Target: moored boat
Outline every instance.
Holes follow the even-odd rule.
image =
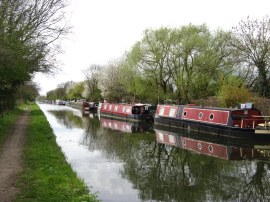
[[[82,110],[83,113],[88,114],[89,114],[89,112],[95,113],[96,111],[97,113],[98,105],[100,103],[96,102],[87,102],[83,100],[84,101],[71,102],[70,101],[68,105],[75,108]]]
[[[247,104],[242,104],[240,108],[225,108],[209,107],[205,107],[190,105],[158,105],[157,108],[154,120],[155,125],[167,126],[169,130],[180,129],[184,129],[188,131],[195,131],[215,134],[224,136],[245,137],[249,136],[264,137],[270,137],[270,130],[268,124],[268,120],[269,116],[263,116],[261,112],[257,109],[250,103],[245,103]]]
[[[152,110],[156,107],[151,105],[145,104],[135,104],[117,103],[102,103],[102,105],[100,111],[100,115],[102,116],[116,118],[127,121],[153,121],[153,115]]]

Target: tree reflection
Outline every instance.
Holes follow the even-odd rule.
[[[75,116],[73,111],[61,110],[52,110],[48,112],[54,115],[57,120],[59,124],[65,125],[68,129],[76,127],[80,128],[83,128],[83,118],[78,116]]]
[[[91,151],[97,150],[101,151],[104,155],[113,160],[122,161],[124,165],[120,172],[122,177],[129,180],[132,184],[134,189],[138,189],[140,200],[159,201],[243,201],[270,201],[270,180],[269,159],[257,160],[232,161],[201,155],[173,146],[157,143],[155,140],[155,134],[151,132],[145,133],[125,133],[114,130],[102,128],[97,118],[89,118],[76,117],[70,112],[63,112],[59,111],[53,113],[61,123],[69,127],[80,127],[84,128],[85,133],[81,144],[85,145]]]

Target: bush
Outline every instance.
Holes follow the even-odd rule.
[[[228,85],[223,85],[220,90],[218,96],[218,98],[220,106],[225,107],[234,107],[238,106],[241,103],[250,102],[254,102],[255,100],[255,94],[254,96],[247,88],[243,87],[239,87],[227,84]]]

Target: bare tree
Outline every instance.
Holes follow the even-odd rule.
[[[260,20],[253,20],[248,17],[246,21],[241,21],[238,26],[233,28],[235,39],[232,43],[236,50],[236,57],[239,58],[238,64],[245,70],[244,77],[248,79],[249,86],[254,88],[254,90],[258,92],[260,96],[269,97],[270,95],[269,81],[270,73],[269,75],[270,53],[270,19],[268,16]]]
[[[90,67],[83,71],[86,80],[85,80],[88,90],[88,96],[85,96],[89,99],[93,101],[98,101],[101,97],[101,92],[99,88],[99,79],[98,79],[100,75],[101,71],[103,68],[102,66],[93,64]]]
[[[103,95],[104,98],[110,100],[108,101],[113,101],[120,102],[124,98],[127,93],[123,83],[121,80],[121,74],[120,76],[121,66],[121,62],[123,61],[113,61],[109,63],[102,72],[101,76],[99,77],[100,81],[100,85]]]

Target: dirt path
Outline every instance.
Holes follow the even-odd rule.
[[[27,111],[21,116],[20,116],[13,128],[6,141],[0,153],[0,202],[10,202],[15,199],[16,195],[19,191],[15,184],[19,173],[22,171],[22,154],[25,141],[26,131],[28,124],[29,116],[29,112]]]

